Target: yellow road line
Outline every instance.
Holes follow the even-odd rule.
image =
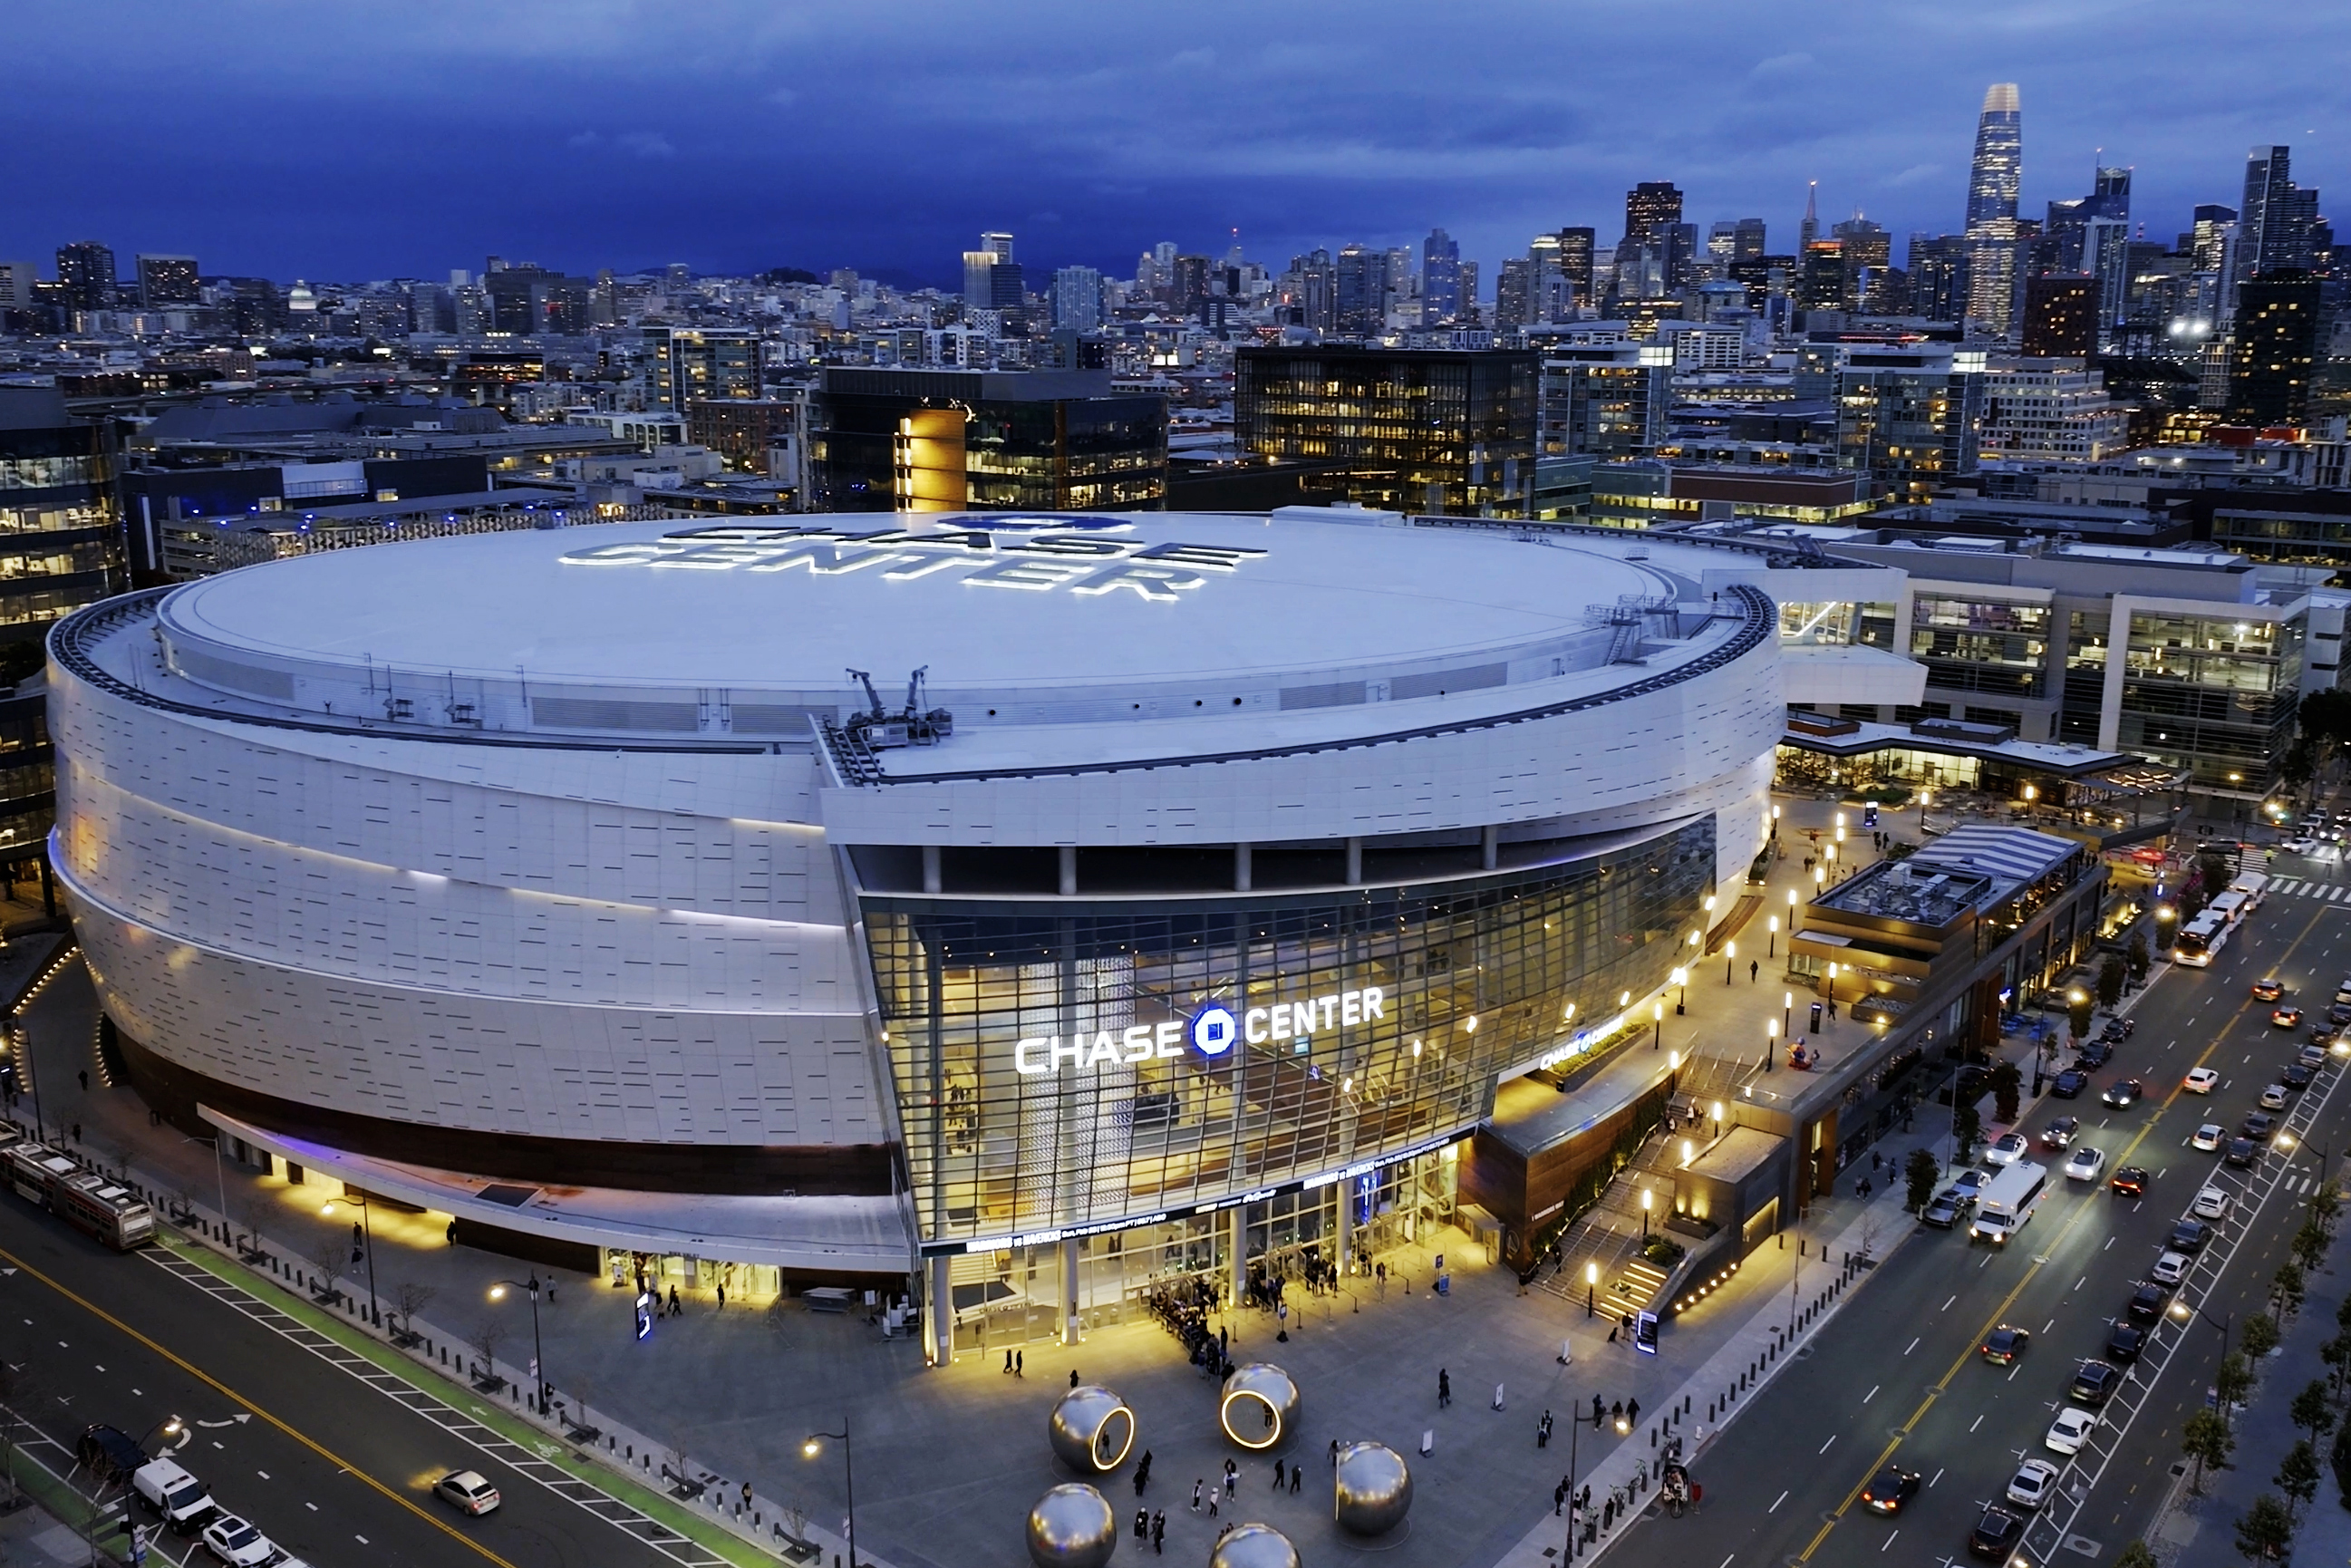
[[[1798,1557],[1797,1563],[1807,1563],[1857,1500],[1861,1490],[1888,1463],[1896,1450],[1975,1352],[2047,1262],[2032,1264],[1976,1335],[1902,1426],[1901,1436],[1894,1437]],[[2113,1162],[2120,1167],[2184,1092],[2184,1085],[2176,1085],[2158,1109]],[[2202,1067],[2231,1029],[2252,1006],[2250,997],[2213,1035],[2211,1042],[2190,1067]],[[2044,1260],[2053,1260],[2073,1230],[2094,1210],[2086,1203],[2069,1219]],[[2319,924],[2314,911],[2304,929],[2280,958],[2275,967],[2282,967],[2314,931]]]
[[[0,1258],[70,1301],[202,1382],[349,1474],[499,1568],[516,1568],[514,1564],[390,1486],[382,1482],[207,1373],[15,1255],[0,1248]]]

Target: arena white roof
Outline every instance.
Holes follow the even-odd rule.
[[[845,667],[869,668],[884,686],[927,664],[934,690],[1211,681],[1353,666],[1492,659],[1583,632],[1586,605],[1670,591],[1664,577],[1593,550],[1532,550],[1485,537],[1389,528],[1160,513],[1138,517],[840,517],[619,525],[427,541],[309,556],[209,579],[174,592],[162,612],[167,636],[241,660],[298,671],[321,664],[622,685],[784,687],[848,694]]]

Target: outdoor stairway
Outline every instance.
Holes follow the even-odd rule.
[[[1622,1264],[1612,1290],[1625,1311],[1655,1310],[1668,1282],[1669,1274],[1636,1251]]]

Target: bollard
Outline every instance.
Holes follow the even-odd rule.
[[[1694,1396],[1686,1395],[1682,1406],[1682,1413],[1686,1417],[1690,1412]]]
[[[1656,1430],[1653,1428],[1651,1435],[1651,1445],[1654,1451],[1658,1446],[1658,1434]]]

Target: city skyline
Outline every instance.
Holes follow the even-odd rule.
[[[518,8],[488,24],[431,5],[397,25],[357,16],[301,30],[266,26],[258,6],[199,29],[163,6],[124,5],[107,58],[120,110],[92,121],[73,94],[87,45],[87,11],[32,6],[13,35],[28,84],[1,112],[22,171],[0,252],[46,256],[68,240],[102,238],[119,253],[193,253],[208,272],[340,279],[437,275],[493,252],[572,269],[686,264],[708,273],[845,266],[949,287],[970,232],[1012,228],[1030,262],[1129,271],[1136,251],[1163,239],[1217,255],[1231,239],[1269,263],[1316,245],[1411,246],[1441,225],[1486,271],[1545,229],[1595,223],[1611,242],[1625,191],[1644,179],[1675,181],[1694,223],[1752,215],[1792,235],[1810,181],[1818,181],[1823,226],[1861,209],[1893,233],[1958,233],[1964,224],[1970,131],[1986,81],[2017,81],[2025,110],[2022,212],[2075,193],[2100,162],[2135,169],[2137,210],[2156,239],[2186,228],[2195,204],[2235,200],[2248,145],[2291,144],[2308,183],[2327,186],[2344,93],[2317,66],[2351,24],[2321,17],[2314,47],[2283,56],[2222,38],[2189,53],[2134,44],[2172,36],[2168,5],[2136,9],[2125,26],[2102,8],[1975,11],[1961,24],[1870,13],[1697,53],[1656,49],[1653,33],[1602,16],[1516,18],[1526,58],[1570,47],[1604,69],[1536,82],[1494,74],[1491,27],[1469,40],[1416,40],[1411,77],[1387,81],[1374,44],[1302,47],[1271,17],[1250,37],[1208,28],[1196,45],[1156,29],[1032,5],[1020,34],[959,40],[953,71],[929,66],[916,12],[889,8],[783,16],[721,5],[679,18],[619,5]],[[2133,71],[2088,70],[2126,47],[2148,57]],[[1931,82],[1886,65],[1931,58]]]

